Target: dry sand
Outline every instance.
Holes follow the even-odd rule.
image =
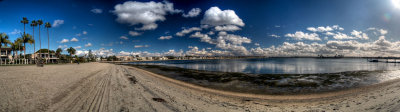
[[[400,111],[400,82],[396,80],[363,88],[335,92],[307,95],[294,95],[288,96],[266,95],[256,95],[221,91],[201,87],[172,79],[132,67],[102,63],[84,63],[86,64],[48,65],[42,68],[38,68],[34,66],[16,66],[0,67],[0,111],[66,111],[70,112],[83,111],[101,111],[105,112],[128,111],[159,111],[163,112],[174,111],[266,111],[358,111]]]

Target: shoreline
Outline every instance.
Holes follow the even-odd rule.
[[[251,74],[231,72],[220,72],[200,70],[182,68],[178,67],[174,67],[162,65],[124,65],[127,66],[132,66],[138,68],[157,74],[170,78],[188,83],[193,84],[204,87],[219,90],[229,91],[241,93],[246,93],[266,95],[295,95],[321,93],[326,93],[345,90],[350,90],[354,88],[358,88],[372,85],[382,83],[380,82],[371,82],[367,83],[362,81],[369,81],[369,75],[375,75],[384,71],[363,71],[341,72],[335,73],[313,74]],[[338,82],[344,80],[348,82]],[[357,79],[358,81],[354,80]]]
[[[258,94],[244,93],[228,91],[219,90],[205,87],[175,79],[166,76],[160,75],[140,68],[134,67],[138,69],[139,69],[143,72],[150,74],[155,77],[183,86],[191,88],[196,90],[209,92],[215,94],[220,94],[233,97],[250,98],[252,98],[264,100],[276,100],[280,101],[289,100],[294,101],[292,100],[297,100],[301,102],[303,100],[309,100],[313,101],[326,100],[333,99],[339,97],[350,96],[356,94],[360,94],[360,93],[369,91],[377,89],[381,87],[390,85],[395,83],[399,83],[400,79],[394,79],[380,83],[361,87],[351,88],[343,90],[324,92],[315,93],[299,94],[286,94],[278,95]]]

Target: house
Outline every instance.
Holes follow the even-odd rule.
[[[49,53],[51,54],[47,53],[40,53],[40,56],[38,52],[37,52],[33,55],[31,55],[32,60],[34,57],[35,55],[35,57],[39,57],[39,56],[46,60],[48,60],[49,63],[57,63],[59,58],[57,58],[57,57],[54,52],[55,51],[51,52]]]
[[[1,61],[5,61],[7,59],[12,59],[12,54],[11,53],[12,49],[10,47],[6,46],[1,46],[0,50],[1,48],[0,57]]]

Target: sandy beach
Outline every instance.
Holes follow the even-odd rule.
[[[80,111],[100,111],[104,112],[127,111],[160,111],[164,112],[169,111],[241,111],[265,111],[269,112],[274,111],[379,111],[400,111],[400,84],[399,80],[392,80],[387,82],[366,87],[348,90],[317,94],[299,95],[260,95],[229,92],[206,88],[176,80],[159,75],[133,67],[103,63],[85,63],[83,64],[48,65],[42,68],[34,66],[14,66],[0,67],[0,111],[69,111],[73,112]]]

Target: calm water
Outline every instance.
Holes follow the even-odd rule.
[[[373,63],[369,62],[365,59],[341,58],[343,59],[328,59],[306,58],[265,58],[263,59],[236,59],[214,60],[180,60],[158,61],[138,62],[134,62],[130,64],[152,64],[172,66],[193,69],[212,71],[235,72],[239,72],[255,74],[294,74],[317,73],[332,73],[350,71],[369,70],[367,71],[378,70],[397,70],[400,68],[400,64],[388,63]]]

